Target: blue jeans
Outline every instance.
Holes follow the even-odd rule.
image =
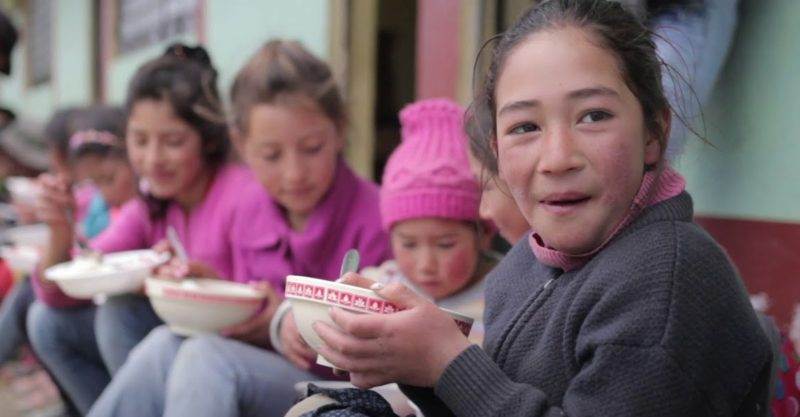
[[[215,416],[283,416],[295,400],[294,383],[318,379],[314,374],[296,368],[278,354],[240,342],[216,336],[203,336],[185,340],[171,333],[165,325],[155,330],[133,350],[129,359],[91,410],[89,417],[106,417]]]
[[[98,347],[104,362],[111,375],[115,375],[127,358],[132,349],[147,336],[150,331],[163,323],[153,310],[147,297],[139,295],[121,295],[108,298],[105,303],[98,306],[95,321],[95,330]]]
[[[17,283],[1,302],[0,309],[0,365],[10,360],[22,345],[27,342],[26,321],[27,312],[35,300],[35,296],[30,279],[25,279]]]
[[[171,371],[167,387],[167,399],[164,417],[181,417],[185,416],[200,417],[225,417],[244,416],[283,417],[296,400],[294,385],[298,382],[320,379],[311,373],[297,368],[279,354],[237,341],[216,336],[206,336],[186,341],[180,351]]]
[[[733,40],[738,18],[738,0],[706,0],[704,12],[670,11],[654,18],[650,27],[656,33],[655,42],[658,54],[667,66],[662,79],[665,93],[673,109],[672,128],[666,154],[668,160],[676,161],[682,153],[689,133],[689,127],[703,135],[701,109],[709,101],[712,91],[726,61]]]
[[[89,417],[124,417],[128,416],[159,417],[163,415],[167,379],[172,365],[184,339],[175,335],[165,326],[160,326],[154,330],[131,351],[129,359],[119,370],[112,381],[96,402],[88,414]]]
[[[95,340],[94,323],[96,310],[94,306],[68,309],[58,309],[49,307],[40,301],[35,301],[29,309],[27,319],[27,328],[29,340],[34,350],[54,378],[70,398],[80,413],[85,414],[109,382],[110,376],[102,360]]]

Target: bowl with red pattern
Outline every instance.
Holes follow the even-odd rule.
[[[214,333],[243,322],[257,314],[264,306],[266,296],[264,292],[246,284],[214,279],[194,279],[190,278],[179,281],[167,280],[156,278],[148,278],[145,282],[145,291],[156,313],[170,328],[174,333],[185,336]]]
[[[290,300],[293,316],[299,332],[307,344],[318,353],[323,343],[312,327],[313,323],[320,321],[335,326],[329,315],[329,307],[339,307],[348,311],[364,314],[392,314],[402,310],[400,307],[378,296],[373,290],[327,280],[302,276],[290,275],[286,279],[285,294],[286,298]],[[441,309],[452,316],[457,325],[465,336],[469,335],[473,322],[473,318],[445,309]],[[332,367],[325,359],[318,355],[317,364]]]

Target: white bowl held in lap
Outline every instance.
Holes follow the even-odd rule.
[[[148,278],[145,285],[146,292],[155,311],[175,333],[186,336],[208,333],[216,333],[224,329],[243,322],[255,315],[262,306],[266,295],[248,285],[227,281],[208,279],[185,279],[179,282],[152,278]]]
[[[169,254],[156,252],[151,250],[138,250],[105,254],[100,262],[85,257],[79,257],[71,261],[59,264],[44,270],[44,276],[58,285],[64,293],[72,297],[80,299],[91,299],[98,295],[115,295],[140,291],[145,280],[154,268],[166,262],[169,258]]]

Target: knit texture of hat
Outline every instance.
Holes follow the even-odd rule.
[[[384,172],[380,198],[380,206],[383,225],[388,230],[396,223],[404,220],[430,217],[447,219],[472,221],[479,220],[480,189],[471,172],[467,152],[467,138],[463,128],[463,108],[448,99],[428,99],[408,105],[400,113],[402,141],[389,159]]]

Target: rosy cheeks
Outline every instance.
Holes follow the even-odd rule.
[[[463,245],[465,246],[446,257],[444,264],[443,273],[441,278],[445,281],[451,281],[454,286],[462,285],[469,280],[475,268],[476,256],[476,252],[475,248],[468,245]]]
[[[598,175],[604,180],[599,184],[600,202],[609,207],[613,207],[621,205],[627,206],[623,201],[630,201],[632,197],[629,192],[638,188],[643,173],[644,167],[635,165],[635,161],[640,161],[642,157],[637,154],[638,148],[624,140],[616,140],[617,145],[610,149],[597,150],[594,167]]]
[[[438,269],[435,275],[431,276],[420,276],[414,282],[435,299],[441,299],[454,294],[461,290],[470,283],[475,270],[477,259],[477,252],[476,248],[460,243],[459,248],[455,248],[449,251],[439,251]]]

